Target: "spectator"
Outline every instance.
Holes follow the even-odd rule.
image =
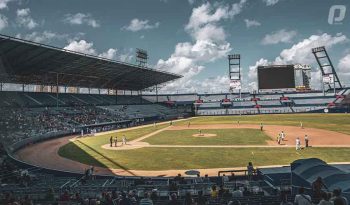
[[[218,197],[222,197],[225,191],[224,187],[222,186],[224,185],[220,185],[220,188],[218,192]]]
[[[319,177],[312,183],[313,197],[314,198],[318,200],[321,198],[322,190],[323,187],[327,189],[327,188],[323,182],[322,178],[320,177]]]
[[[187,192],[185,196],[184,205],[195,205],[195,202],[193,198],[192,197],[191,193],[189,192]]]
[[[140,200],[140,201],[139,205],[153,205],[153,202],[150,198],[150,193],[149,192],[145,192],[144,194],[144,198]]]
[[[168,204],[169,205],[178,205],[182,204],[178,201],[176,193],[172,193],[174,194],[171,194],[171,198]]]
[[[127,199],[127,194],[124,192],[123,191],[121,199],[119,200],[118,205],[131,205],[131,203],[129,199],[128,197]]]
[[[299,189],[299,195],[298,193],[295,197],[294,204],[297,205],[310,205],[312,204],[311,197],[308,195],[304,194],[304,188],[302,187],[300,188]]]
[[[340,198],[336,198],[333,203],[335,205],[348,205],[346,204],[345,204],[344,200]]]
[[[235,189],[232,193],[233,198],[236,198],[243,197],[243,195],[242,191],[237,188],[235,188]]]
[[[332,201],[335,205],[335,200],[340,201],[336,203],[340,203],[341,200],[344,203],[342,204],[348,205],[348,202],[346,198],[342,196],[341,195],[342,190],[339,187],[338,189],[334,189],[333,192],[333,197],[329,200]]]
[[[206,205],[207,201],[207,200],[203,195],[203,191],[199,191],[198,194],[197,201],[196,199],[197,205]]]
[[[216,185],[213,185],[211,188],[211,198],[215,199],[216,198],[218,197],[218,194]]]
[[[248,179],[250,182],[252,179],[252,177],[254,172],[254,168],[252,162],[249,162],[247,167]]]
[[[319,203],[317,204],[320,205],[333,205],[333,204],[330,200],[329,194],[325,192],[322,192],[321,195],[321,199]]]
[[[232,182],[235,180],[235,176],[234,172],[232,172],[230,178],[229,176],[229,181]]]

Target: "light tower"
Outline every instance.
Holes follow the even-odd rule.
[[[321,47],[317,47],[312,49],[312,53],[313,53],[320,68],[322,74],[322,78],[323,88],[328,85],[329,89],[333,89],[332,88],[334,89],[334,93],[336,92],[336,88],[338,85],[338,88],[342,88],[342,85],[340,81],[333,65],[327,52],[325,47],[323,46]]]
[[[238,90],[240,98],[241,98],[241,63],[240,65],[241,59],[240,54],[234,54],[232,55],[228,55],[229,65],[229,72],[230,88],[230,92],[232,93],[236,90]]]

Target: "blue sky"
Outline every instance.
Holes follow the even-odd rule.
[[[135,62],[134,56],[135,48],[142,48],[148,50],[150,57],[149,66],[183,75],[182,79],[168,84],[163,88],[163,92],[228,92],[228,67],[227,54],[239,53],[242,57],[243,86],[246,91],[256,89],[256,66],[270,64],[285,64],[294,63],[309,64],[313,66],[313,86],[317,89],[320,75],[315,60],[311,54],[311,48],[317,46],[326,46],[344,84],[348,84],[350,72],[350,51],[349,47],[350,29],[350,7],[346,12],[345,18],[335,24],[329,24],[328,20],[330,8],[334,5],[349,5],[349,0],[237,0],[215,1],[190,0],[74,0],[57,1],[51,0],[0,0],[0,33],[78,51],[123,61]]]

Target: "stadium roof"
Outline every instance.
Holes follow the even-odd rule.
[[[33,84],[44,85],[57,85],[57,81],[60,86],[100,88],[106,88],[122,90],[140,90],[180,78],[183,76],[154,69],[144,68],[139,66],[81,53],[67,50],[55,47],[15,38],[3,35],[0,35],[0,82],[5,83]]]

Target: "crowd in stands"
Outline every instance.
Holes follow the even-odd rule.
[[[121,120],[119,117],[103,109],[93,106],[75,106],[77,107],[41,108],[15,108],[1,109],[0,118],[0,138],[8,144],[12,144],[23,139],[34,136],[52,132],[72,130],[77,127],[102,123],[117,121]]]

